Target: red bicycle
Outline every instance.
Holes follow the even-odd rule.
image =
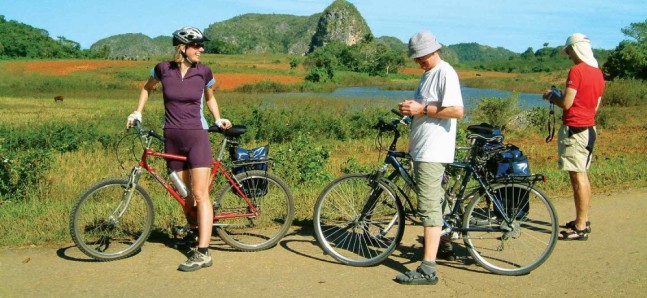
[[[149,164],[148,158],[161,158],[167,160],[186,160],[185,156],[158,152],[150,147],[154,139],[163,143],[163,137],[152,130],[142,129],[139,124],[134,126],[143,145],[143,152],[137,165],[133,167],[129,176],[125,178],[111,178],[99,181],[82,193],[72,208],[69,227],[73,241],[82,252],[96,260],[107,261],[122,259],[135,254],[144,244],[151,232],[154,222],[154,212],[153,203],[148,192],[139,182],[143,172],[148,172],[182,207],[189,222],[195,224],[198,211],[179,194],[184,192],[181,188],[168,182]],[[256,251],[273,247],[287,233],[294,216],[294,204],[292,194],[284,181],[268,171],[271,159],[254,159],[234,162],[234,167],[244,169],[240,174],[231,174],[221,161],[225,151],[236,152],[239,137],[246,131],[245,126],[237,125],[224,131],[214,126],[208,131],[224,135],[217,158],[212,163],[210,197],[214,199],[214,226],[217,233],[226,243],[235,248],[245,251]],[[227,182],[215,192],[214,181],[220,172]]]

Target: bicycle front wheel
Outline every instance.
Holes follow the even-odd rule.
[[[494,203],[484,194],[477,196],[469,203],[465,213],[463,224],[466,231],[463,235],[465,244],[469,252],[478,263],[491,272],[504,275],[519,275],[526,274],[538,267],[550,256],[556,244],[558,229],[558,220],[554,207],[546,195],[538,189],[522,184],[493,184],[492,193],[503,208],[500,210],[494,207]],[[508,218],[512,222],[507,222],[504,218]]]
[[[128,179],[113,178],[100,181],[92,186],[81,195],[73,207],[70,218],[69,229],[73,240],[77,247],[86,255],[100,261],[111,261],[128,257],[138,252],[150,234],[154,219],[154,213],[153,204],[148,193],[140,185],[133,188],[128,188]]]
[[[394,191],[383,181],[374,181],[366,174],[355,174],[341,177],[330,183],[321,193],[314,208],[314,228],[318,242],[324,251],[340,262],[351,266],[370,266],[380,263],[392,253],[401,241],[405,225],[403,208]]]
[[[236,175],[235,179],[239,182],[243,192],[259,212],[258,216],[249,215],[252,211],[249,205],[240,195],[233,186],[228,184],[220,190],[216,197],[216,202],[214,206],[214,215],[219,218],[214,224],[220,237],[229,245],[243,251],[256,251],[273,247],[287,232],[292,223],[294,215],[294,204],[292,195],[286,183],[273,174],[263,171],[248,171]]]

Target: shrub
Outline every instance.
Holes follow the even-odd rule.
[[[305,134],[299,133],[294,142],[281,145],[279,149],[272,155],[276,162],[275,171],[278,175],[288,181],[288,184],[301,184],[305,182],[309,183],[326,181],[330,179],[332,175],[323,170],[330,156],[330,151],[323,147],[314,147],[310,144],[314,143],[311,137]]]
[[[0,155],[4,156],[0,162],[0,200],[22,199],[35,184],[45,176],[46,172],[51,166],[52,160],[52,156],[50,150],[36,149],[31,149],[24,151],[15,151],[3,153],[0,149]]]
[[[603,96],[602,105],[611,106],[635,106],[647,103],[647,87],[642,80],[628,79],[619,79],[609,82],[608,82]]]
[[[346,174],[359,173],[366,173],[371,171],[371,167],[367,166],[364,166],[360,165],[357,159],[353,157],[349,157],[342,165],[342,170],[341,168],[342,173]]]
[[[489,98],[481,98],[479,102],[477,102],[476,107],[471,113],[470,118],[476,122],[486,122],[490,124],[501,128],[502,131],[505,131],[508,124],[512,119],[520,113],[521,108],[518,102],[519,94],[514,92],[510,97],[504,98],[493,97]]]

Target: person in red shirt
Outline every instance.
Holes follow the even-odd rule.
[[[587,240],[591,229],[588,214],[591,191],[587,171],[591,163],[592,154],[597,134],[595,123],[595,116],[600,104],[605,87],[603,75],[593,54],[589,38],[579,32],[568,37],[563,51],[575,65],[569,71],[565,92],[560,96],[548,90],[543,94],[543,98],[550,101],[563,109],[562,124],[558,134],[558,164],[560,169],[568,171],[574,195],[576,218],[562,226],[567,229],[560,232],[559,240]]]

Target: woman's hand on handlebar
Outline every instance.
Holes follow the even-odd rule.
[[[142,122],[142,115],[140,112],[136,111],[135,111],[131,113],[127,118],[126,128],[128,129],[134,125],[135,123],[135,121]]]
[[[218,119],[215,121],[215,125],[224,130],[231,128],[232,126],[231,122],[227,119],[221,118],[222,119]]]

